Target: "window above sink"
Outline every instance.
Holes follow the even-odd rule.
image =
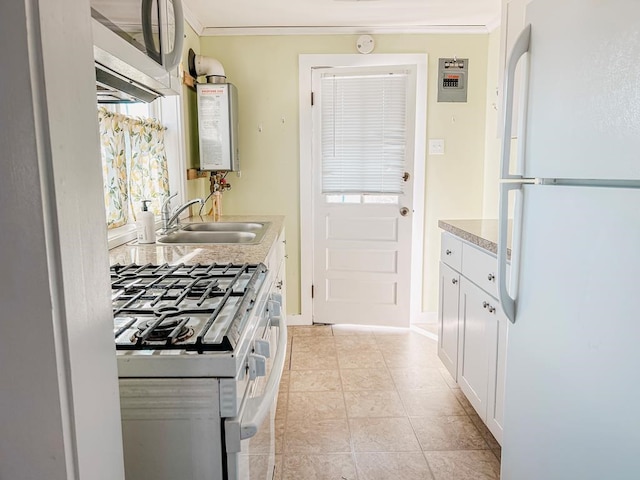
[[[170,192],[179,192],[177,201],[183,202],[182,192],[186,192],[186,169],[184,155],[181,145],[182,105],[180,95],[162,97],[151,104],[116,104],[108,106],[111,112],[134,117],[149,117],[155,119],[165,127],[164,138],[164,147],[166,154],[166,167],[168,175],[168,183]],[[130,204],[134,211],[128,215],[128,220],[125,224],[108,229],[108,245],[110,249],[130,241],[136,238],[135,215],[140,209],[140,205],[134,202]],[[156,226],[161,227],[159,214],[156,219]]]

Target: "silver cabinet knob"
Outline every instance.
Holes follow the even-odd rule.
[[[454,285],[458,283],[458,280],[454,278],[453,280],[452,278],[452,284],[454,284]]]
[[[495,313],[496,309],[495,307],[489,306],[489,310],[488,308],[489,313]]]
[[[407,216],[409,213],[409,209],[406,207],[402,207],[400,210],[400,215],[403,216]]]
[[[486,302],[483,302],[483,308],[485,308],[485,310],[488,306],[489,308],[489,306],[488,302],[484,301]]]
[[[495,275],[491,273],[487,277],[489,281],[494,281],[495,279]]]
[[[450,256],[452,253],[452,251],[450,250],[446,250],[445,254],[448,256]]]

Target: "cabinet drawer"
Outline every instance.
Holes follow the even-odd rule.
[[[457,271],[461,271],[462,257],[462,241],[459,239],[447,233],[443,233],[441,237],[441,261]]]
[[[497,285],[496,281],[497,265],[497,261],[496,257],[484,251],[478,249],[464,243],[462,255],[464,259],[462,266],[462,274],[474,283],[494,297],[497,297]]]

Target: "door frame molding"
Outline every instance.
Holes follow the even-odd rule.
[[[413,205],[414,205],[411,248],[412,252],[410,322],[416,321],[420,316],[422,301],[423,260],[425,177],[427,117],[427,74],[428,56],[424,54],[299,54],[299,95],[300,177],[299,181],[300,195],[300,283],[301,306],[300,324],[312,325],[313,306],[311,294],[313,275],[313,181],[312,146],[313,134],[312,129],[313,125],[311,101],[312,74],[313,68],[328,67],[352,67],[410,65],[416,68],[416,109],[414,151],[414,173]]]

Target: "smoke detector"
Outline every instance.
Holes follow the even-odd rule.
[[[359,52],[363,54],[368,54],[372,52],[374,48],[375,44],[374,39],[369,35],[363,35],[358,38],[356,43],[356,47]]]

